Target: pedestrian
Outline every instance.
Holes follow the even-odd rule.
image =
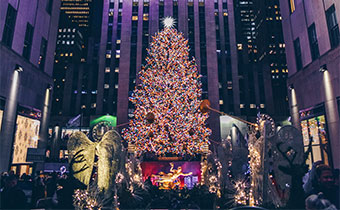
[[[333,210],[337,210],[337,208],[329,201],[323,198],[323,193],[321,192],[317,195],[313,194],[308,197],[307,198],[305,201],[306,206],[306,210],[313,210],[322,209]]]
[[[1,209],[26,209],[27,207],[27,202],[25,194],[22,189],[19,188],[17,184],[18,182],[17,177],[13,175],[6,177],[5,184],[5,186],[1,193]]]
[[[331,168],[327,165],[323,164],[321,164],[316,167],[316,178],[317,182],[314,184],[313,188],[307,195],[307,196],[314,195],[312,194],[317,195],[321,192],[323,194],[323,198],[326,199],[336,206],[339,210],[339,188],[334,185],[334,181],[333,172]]]

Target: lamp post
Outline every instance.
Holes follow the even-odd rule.
[[[6,100],[6,102],[2,122],[0,137],[0,142],[1,146],[0,153],[0,172],[8,171],[10,164],[10,157],[14,138],[14,134],[16,123],[17,102],[18,98],[18,91],[20,83],[20,75],[23,71],[23,67],[17,65],[13,72],[12,76],[12,80],[10,84],[9,94]]]

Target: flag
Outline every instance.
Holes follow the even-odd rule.
[[[67,128],[80,127],[81,121],[81,114],[80,114],[76,116],[75,117],[70,119],[66,125]]]

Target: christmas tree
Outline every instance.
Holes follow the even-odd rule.
[[[199,111],[199,106],[201,102],[201,85],[200,78],[194,58],[189,60],[189,54],[188,41],[173,26],[173,18],[167,18],[163,21],[165,26],[163,30],[159,32],[154,36],[149,48],[145,66],[143,66],[139,73],[140,84],[136,86],[130,100],[135,106],[134,119],[130,121],[128,129],[123,130],[123,138],[131,144],[135,145],[135,150],[138,156],[144,153],[150,152],[160,156],[164,156],[168,154],[183,156],[186,155],[195,155],[201,153],[208,143],[211,130],[205,126],[205,122],[208,117],[208,113],[203,113]]]

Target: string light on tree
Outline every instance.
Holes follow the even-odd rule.
[[[163,20],[165,28],[154,36],[149,48],[145,66],[143,66],[139,73],[140,84],[138,84],[129,100],[135,105],[134,119],[130,121],[128,129],[123,130],[123,138],[130,144],[135,146],[136,155],[139,156],[144,153],[153,153],[159,156],[164,156],[167,154],[172,154],[181,156],[201,154],[209,143],[209,137],[212,131],[204,125],[208,117],[208,113],[201,112],[199,109],[201,102],[200,98],[202,94],[200,76],[196,65],[195,60],[189,60],[189,52],[188,41],[184,38],[183,34],[178,32],[173,26],[175,22],[173,18],[168,17]]]

